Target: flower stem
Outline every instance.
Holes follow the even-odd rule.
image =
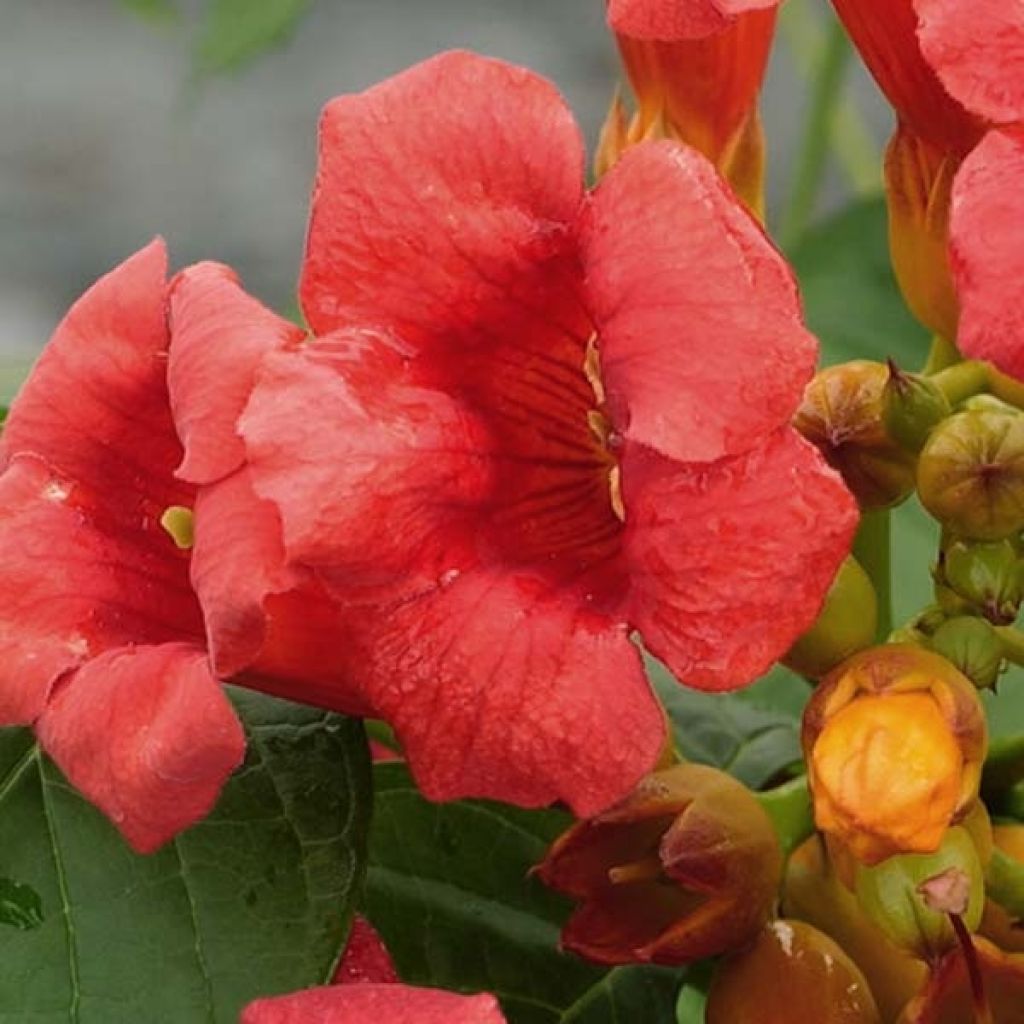
[[[974,395],[986,393],[1018,409],[1024,409],[1024,385],[1002,373],[990,364],[982,361],[966,360],[933,372],[932,380],[938,385],[953,406]]]
[[[955,344],[939,334],[935,334],[932,339],[930,350],[922,372],[927,375],[932,375],[961,362],[962,357]]]
[[[1002,646],[1003,656],[1013,664],[1024,665],[1024,635],[1015,626],[995,626],[994,630]]]
[[[892,629],[891,566],[891,517],[888,509],[877,509],[862,512],[860,525],[853,543],[853,554],[870,579],[875,589],[878,605],[878,624],[875,639],[884,640]]]
[[[949,917],[963,953],[970,981],[974,1014],[974,1024],[994,1024],[992,1010],[985,991],[983,978],[976,952],[969,932],[959,915],[950,913]]]
[[[814,832],[813,812],[806,775],[802,775],[782,785],[770,790],[753,794],[770,819],[778,837],[783,852],[787,855]]]
[[[832,126],[841,100],[845,76],[852,51],[841,23],[834,19],[828,29],[814,72],[814,89],[794,172],[794,184],[780,223],[779,240],[784,248],[793,244],[804,232],[816,204],[830,148]]]

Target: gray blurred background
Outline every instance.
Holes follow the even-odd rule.
[[[0,18],[0,399],[7,398],[68,305],[90,282],[159,232],[167,238],[175,267],[206,257],[234,264],[251,290],[280,309],[290,305],[301,252],[308,194],[315,163],[315,126],[320,105],[336,93],[357,90],[443,48],[466,47],[528,65],[558,82],[593,144],[618,74],[615,49],[604,27],[603,0],[316,0],[287,41],[235,72],[192,83],[190,53],[204,0],[182,0],[182,17],[170,22],[147,20],[125,6],[146,0],[2,0]],[[824,0],[789,0],[763,101],[771,154],[769,194],[773,212],[781,205],[806,112],[806,76],[830,14]],[[858,67],[851,67],[849,93],[857,107],[844,135],[860,172],[830,170],[818,211],[827,212],[853,193],[878,187],[877,155],[890,127],[890,115]]]

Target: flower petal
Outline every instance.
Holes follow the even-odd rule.
[[[644,143],[628,151],[601,183],[583,217],[582,236],[587,294],[598,331],[602,372],[613,421],[626,436],[683,461],[710,461],[747,450],[790,418],[814,369],[818,345],[803,325],[794,277],[779,254],[702,156],[675,143]]]
[[[342,609],[307,569],[286,565],[279,517],[273,504],[255,496],[246,468],[200,490],[195,509],[195,544],[192,555],[192,581],[202,605],[214,673],[224,678],[246,671],[242,684],[283,697],[354,715],[364,715],[370,710],[351,682],[351,631]]]
[[[494,997],[488,994],[466,996],[440,990],[418,988],[397,984],[359,984],[315,988],[280,997],[258,1000],[248,1005],[242,1013],[240,1024],[504,1024],[504,1018]]]
[[[107,651],[84,665],[58,689],[36,727],[39,740],[73,785],[109,817],[137,852],[149,853],[209,812],[230,772],[241,762],[245,748],[243,730],[219,684],[210,674],[204,652],[185,643],[121,648]]]
[[[188,268],[177,275],[170,290],[171,341],[168,368],[168,384],[175,423],[186,452],[177,475],[195,484],[211,483],[238,468],[245,459],[244,446],[234,427],[247,401],[259,363],[266,352],[299,344],[306,332],[272,312],[244,291],[235,273],[227,266],[206,262]]]
[[[471,549],[474,531],[466,526],[466,515],[492,487],[487,435],[473,414],[441,392],[418,384],[410,368],[407,349],[394,337],[377,331],[352,329],[320,339],[297,352],[272,354],[265,362],[240,426],[246,442],[255,493],[273,502],[282,520],[287,559],[312,566],[351,601],[394,588],[405,594],[436,586],[446,572],[463,569],[476,558]]]
[[[1024,131],[991,131],[963,163],[954,182],[950,224],[950,255],[956,287],[961,306],[957,344],[965,355],[993,362],[1001,370],[1024,381],[1024,254],[1021,249],[1021,239],[1024,234],[1024,198],[1020,186],[1024,169]]]
[[[523,68],[461,52],[449,52],[426,61],[358,95],[338,97],[326,106],[320,123],[320,157],[300,291],[304,313],[316,334],[367,320],[396,327],[412,342],[472,329],[477,320],[495,320],[493,306],[510,306],[509,293],[522,277],[562,248],[582,197],[583,149],[581,136],[565,103],[551,84]]]
[[[165,379],[167,338],[165,289],[166,253],[162,240],[155,240],[98,281],[74,305],[58,327],[12,405],[0,442],[0,458],[5,462],[19,452],[31,452],[44,458],[58,473],[109,497],[108,505],[130,519],[138,510],[124,507],[142,496],[165,501],[163,506],[180,502],[185,490],[173,482],[173,469],[182,455],[169,411]]]
[[[630,622],[640,631],[649,650],[664,661],[682,683],[703,689],[720,690],[743,686],[768,668],[814,621],[836,572],[849,549],[858,518],[854,500],[815,449],[790,429],[785,427],[748,455],[706,467],[680,466],[644,452],[627,451],[623,467],[624,497],[627,511],[625,549],[633,584]]]
[[[368,628],[369,666],[365,690],[380,714],[394,726],[418,785],[430,799],[442,800],[473,796],[494,798],[524,806],[540,806],[562,798],[581,816],[590,816],[626,794],[655,763],[664,741],[665,720],[645,677],[641,660],[624,627],[586,607],[585,595],[548,590],[534,574],[478,571],[464,574],[432,594],[393,609]]]
[[[378,984],[395,983],[399,981],[390,953],[372,924],[360,914],[354,914],[343,955],[331,979],[332,983],[345,985],[374,983]]]
[[[768,9],[778,6],[780,0],[608,0],[608,22],[614,32],[636,38],[667,41],[676,41],[700,38],[719,32],[728,27],[735,17],[748,11]]]
[[[968,5],[961,0],[914,0],[914,8],[918,16],[918,35],[922,52],[950,94],[972,112],[994,123],[1013,123],[1024,119],[1024,2],[1020,0],[972,0]]]
[[[202,640],[202,625],[198,605],[189,585],[187,557],[175,545],[146,510],[134,509],[140,520],[133,531],[123,529],[123,521],[101,505],[111,496],[100,496],[57,473],[41,459],[25,454],[16,456],[0,477],[0,724],[29,724],[41,712],[52,684],[60,674],[103,650],[129,643],[157,643],[185,639]]]

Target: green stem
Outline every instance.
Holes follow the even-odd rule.
[[[853,545],[853,555],[870,578],[875,590],[878,603],[878,622],[875,639],[883,641],[892,630],[893,618],[891,587],[891,517],[888,509],[862,511],[860,524]]]
[[[852,52],[842,25],[835,19],[829,27],[814,75],[814,89],[794,173],[794,184],[780,224],[779,237],[783,249],[793,244],[803,233],[816,205],[830,148],[832,123],[842,95],[844,80]]]
[[[995,626],[994,630],[1003,648],[1003,655],[1011,662],[1018,665],[1024,665],[1024,635],[1015,626]]]
[[[955,344],[937,333],[933,338],[928,356],[922,372],[927,375],[934,374],[960,362],[962,357]]]
[[[806,775],[801,775],[787,783],[770,790],[753,794],[769,817],[776,832],[784,854],[788,855],[814,832],[813,810]]]
[[[966,360],[933,372],[931,379],[944,393],[952,406],[975,395],[986,393],[1016,408],[1024,410],[1024,385],[1002,373],[986,361]]]

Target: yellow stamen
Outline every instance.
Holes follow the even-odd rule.
[[[601,375],[598,347],[597,334],[593,333],[587,343],[583,366],[583,371],[593,391],[597,405],[603,405],[606,399],[606,395]]]
[[[613,884],[618,884],[641,881],[654,881],[664,876],[662,863],[656,855],[652,855],[637,861],[610,868],[608,872],[609,881]]]
[[[194,519],[192,510],[183,506],[172,505],[166,509],[160,519],[160,525],[168,534],[178,548],[184,550],[191,549],[194,543]]]
[[[608,475],[609,486],[612,509],[617,517],[621,522],[625,522],[626,516],[626,512],[622,494],[621,471],[619,464],[617,463],[610,468]]]

